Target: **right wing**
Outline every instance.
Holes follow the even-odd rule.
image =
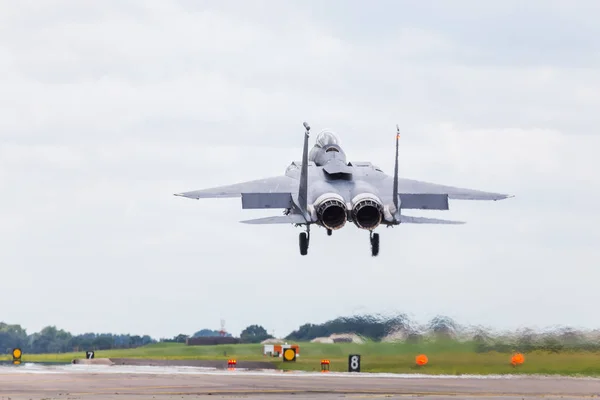
[[[448,195],[448,199],[467,200],[491,200],[495,201],[509,198],[514,196],[505,194],[489,192],[432,183],[410,179],[402,178],[398,178],[399,194],[407,193],[408,194],[433,194]],[[392,188],[393,178],[384,180],[385,184],[389,186],[389,192]]]
[[[230,198],[241,197],[243,193],[291,193],[293,196],[297,194],[299,186],[299,181],[284,175],[251,181],[238,183],[229,185],[192,191],[175,194],[177,196],[185,197],[193,199],[208,198]]]
[[[399,196],[401,200],[401,208],[406,209],[441,210],[449,210],[449,200],[488,200],[495,201],[514,197],[511,195],[450,186],[403,178],[399,178],[397,182]],[[393,195],[394,177],[389,177],[373,182],[372,182],[380,192],[382,200],[387,203],[393,203]]]

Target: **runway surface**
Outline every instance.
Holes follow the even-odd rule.
[[[575,399],[600,397],[600,379],[583,378],[536,377],[514,376],[441,376],[435,377],[420,375],[322,373],[310,373],[270,371],[229,371],[179,367],[101,366],[74,365],[55,366],[26,365],[18,366],[0,366],[0,400],[101,399],[107,400],[178,399],[291,399],[299,400],[318,399],[397,399],[409,397],[424,397],[428,399],[521,399],[550,398]]]

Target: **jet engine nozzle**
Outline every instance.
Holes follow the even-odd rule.
[[[383,214],[384,210],[382,202],[374,195],[368,193],[362,194],[355,197],[352,202],[352,209],[351,214],[352,220],[357,227],[361,229],[372,230],[379,226],[383,219]]]
[[[347,207],[342,197],[332,192],[331,194],[323,195],[315,202],[314,207],[318,221],[321,224],[328,229],[337,230],[343,227],[347,221]]]

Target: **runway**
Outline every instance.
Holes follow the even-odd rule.
[[[271,371],[225,371],[180,367],[96,366],[73,365],[55,367],[30,365],[16,367],[8,366],[0,367],[0,400],[101,399],[105,400],[180,399],[282,399],[306,400],[311,399],[397,399],[411,397],[423,397],[429,399],[521,399],[550,398],[575,399],[600,397],[600,379],[580,378],[507,376],[484,377],[480,376],[463,376],[459,377],[443,376],[435,377],[420,375],[323,373],[310,373]]]

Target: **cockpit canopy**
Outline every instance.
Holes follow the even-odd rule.
[[[315,144],[311,150],[309,156],[309,161],[316,162],[316,159],[321,152],[324,147],[326,152],[333,152],[340,153],[341,150],[340,145],[340,141],[338,137],[335,133],[328,129],[325,129],[318,133]]]
[[[316,145],[322,148],[328,145],[334,144],[339,146],[340,142],[336,134],[330,130],[326,129],[323,129],[317,136],[316,141]]]

